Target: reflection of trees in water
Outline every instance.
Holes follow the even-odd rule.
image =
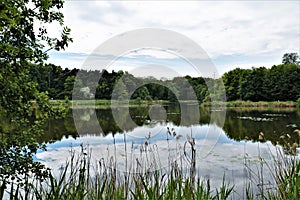
[[[253,110],[227,109],[225,121],[223,128],[229,138],[239,141],[244,140],[246,136],[251,140],[258,141],[258,133],[263,132],[266,139],[271,141],[274,145],[278,140],[280,143],[280,136],[289,133],[291,136],[290,143],[298,142],[297,134],[291,134],[295,129],[300,127],[300,114],[299,110]],[[146,106],[141,106],[139,107],[130,107],[129,111],[125,108],[120,107],[118,108],[97,109],[95,113],[92,109],[77,109],[73,111],[78,115],[82,116],[76,125],[80,131],[80,135],[92,134],[95,135],[106,135],[110,133],[114,133],[126,131],[131,131],[138,126],[142,126],[150,123],[149,110],[150,107]],[[162,105],[167,113],[167,122],[171,122],[175,125],[189,126],[198,124],[200,125],[214,123],[220,127],[225,113],[219,110],[210,111],[210,108],[200,107],[200,119],[196,110],[198,107],[195,105],[185,105],[171,104],[169,105]],[[73,119],[72,112],[70,112],[64,120],[50,120],[50,128],[46,128],[46,133],[43,137],[43,141],[59,140],[64,136],[70,135],[74,137],[78,136]],[[98,121],[94,121],[90,118],[92,114],[96,114]],[[114,120],[112,112],[116,113],[118,118]],[[161,121],[152,121],[152,123],[165,123]],[[180,110],[182,110],[184,114],[180,115]],[[99,125],[100,124],[101,130],[99,130]],[[134,123],[130,123],[131,119]]]
[[[50,142],[54,141],[61,140],[64,135],[67,139],[70,136],[74,137],[72,138],[77,138],[78,136],[77,132],[75,127],[73,118],[72,113],[70,113],[63,119],[55,119],[57,120],[51,119],[45,125],[45,132],[41,138],[40,137],[39,142]]]
[[[295,128],[300,126],[300,118],[299,111],[295,110],[285,110],[283,109],[281,110],[227,110],[227,114],[225,122],[223,129],[227,133],[228,137],[232,138],[238,141],[245,139],[246,135],[251,141],[258,141],[258,134],[263,131],[264,135],[264,138],[271,141],[274,145],[279,141],[280,143],[280,136],[287,134],[291,134],[291,141],[297,141],[298,137],[294,134],[292,134]]]
[[[198,124],[200,120],[199,105],[197,104],[180,104],[181,110],[181,120],[180,125],[185,126],[190,126],[194,124]]]

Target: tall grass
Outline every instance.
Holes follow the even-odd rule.
[[[77,153],[72,149],[70,156],[60,174],[56,176],[52,173],[44,180],[33,180],[27,183],[26,187],[12,187],[6,192],[6,197],[12,199],[44,199],[48,200],[61,199],[122,199],[197,199],[234,199],[235,190],[235,186],[227,182],[224,174],[220,187],[215,188],[211,187],[210,180],[201,178],[196,172],[196,151],[194,138],[189,137],[185,143],[183,148],[184,154],[182,158],[177,160],[170,159],[169,165],[167,169],[160,166],[159,161],[151,158],[151,151],[147,151],[151,146],[147,139],[143,145],[143,150],[140,152],[147,155],[145,163],[156,162],[151,165],[141,165],[143,161],[137,159],[135,164],[129,163],[130,159],[126,159],[126,166],[124,171],[118,171],[116,156],[113,154],[106,159],[101,159],[94,163],[91,158],[91,152],[87,151],[82,147],[81,151]],[[245,168],[248,174],[247,181],[247,185],[245,189],[245,199],[300,199],[300,163],[295,154],[284,154],[282,149],[278,147],[275,155],[272,155],[273,162],[268,162],[261,156],[261,152],[258,151],[259,162],[253,167],[245,154]],[[273,183],[265,176],[266,170],[269,170]],[[187,161],[188,170],[182,165],[183,160]],[[260,132],[260,140],[265,140],[264,136]]]
[[[244,164],[248,175],[247,179],[246,198],[249,199],[282,199],[286,200],[293,199],[300,199],[300,160],[298,156],[297,148],[300,146],[297,142],[292,145],[286,140],[291,139],[290,134],[286,134],[286,136],[281,136],[282,141],[281,146],[277,145],[275,148],[275,153],[269,146],[269,155],[271,155],[271,160],[267,160],[261,155],[260,148],[258,142],[258,162],[254,164],[251,164],[251,161],[247,158],[247,154],[245,152],[245,160]],[[259,133],[258,137],[261,142],[266,140],[263,133]],[[268,178],[265,174],[269,174]],[[299,142],[300,140],[300,133],[299,136]],[[258,195],[253,195],[256,193]]]
[[[249,101],[235,100],[237,101],[219,102],[205,102],[201,104],[204,106],[211,107],[215,106],[216,107],[227,107],[231,108],[231,107],[250,108],[293,108],[298,106],[297,102],[289,101],[277,101],[269,102],[263,101],[255,102]]]
[[[193,137],[185,142],[184,151],[184,155],[188,161],[189,167],[187,171],[182,165],[182,158],[178,161],[174,161],[170,158],[168,169],[161,167],[158,160],[151,159],[151,151],[147,151],[152,145],[145,141],[143,152],[141,153],[147,154],[148,161],[144,163],[149,164],[148,160],[156,163],[149,165],[142,165],[143,160],[136,160],[136,164],[129,166],[123,171],[119,171],[117,165],[116,156],[112,156],[107,159],[101,159],[96,163],[92,163],[91,153],[85,151],[83,147],[80,153],[71,152],[70,158],[66,163],[62,171],[56,178],[51,172],[49,176],[45,181],[37,180],[33,180],[31,184],[28,184],[27,199],[44,199],[48,200],[61,199],[171,199],[227,199],[233,192],[235,187],[225,182],[225,175],[221,187],[212,189],[210,185],[210,180],[201,180],[196,174],[196,158],[195,141]],[[24,199],[24,191],[19,189],[12,188],[8,195],[12,199]],[[191,156],[188,154],[191,149]]]

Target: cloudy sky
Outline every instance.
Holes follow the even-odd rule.
[[[63,52],[51,51],[49,62],[69,68],[85,68],[85,63],[93,57],[100,56],[102,60],[106,60],[110,65],[109,69],[129,71],[134,71],[137,67],[153,65],[152,71],[159,72],[161,66],[172,68],[173,72],[184,75],[189,74],[193,76],[199,76],[196,71],[191,70],[189,59],[181,55],[178,51],[172,52],[170,42],[170,48],[164,49],[133,49],[121,55],[100,55],[101,45],[107,41],[117,49],[120,47],[112,42],[119,35],[125,35],[129,31],[146,28],[165,29],[178,33],[199,45],[211,60],[216,68],[209,72],[213,76],[213,71],[220,75],[236,67],[247,68],[264,66],[268,67],[281,63],[282,55],[287,52],[300,52],[300,1],[216,1],[212,2],[202,1],[190,1],[186,2],[178,1],[142,1],[78,1],[66,0],[64,8],[65,22],[72,30],[73,43]],[[160,34],[151,34],[148,39],[155,41],[160,38]],[[161,76],[169,77],[167,71],[162,71]],[[106,66],[99,66],[94,63],[94,68],[109,68]],[[146,70],[148,76],[151,70]],[[183,48],[191,48],[185,46],[181,44]]]

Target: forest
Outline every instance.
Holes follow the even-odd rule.
[[[61,176],[56,176],[55,169],[47,166],[44,159],[38,159],[37,154],[47,151],[65,154],[57,149],[50,151],[45,133],[56,132],[48,138],[57,139],[70,135],[78,136],[78,125],[92,128],[89,123],[90,109],[76,109],[83,114],[81,124],[72,125],[74,118],[66,113],[65,104],[55,105],[48,99],[110,99],[116,97],[120,100],[127,98],[133,99],[178,101],[179,100],[196,100],[207,103],[211,100],[276,101],[294,101],[300,98],[299,59],[298,53],[288,53],[283,56],[282,64],[268,68],[264,67],[248,69],[237,68],[226,73],[220,78],[216,79],[205,77],[176,77],[171,80],[159,79],[152,77],[136,77],[125,71],[88,71],[76,69],[72,66],[68,69],[48,63],[49,52],[65,50],[73,41],[71,29],[65,23],[63,10],[64,0],[1,0],[0,7],[0,113],[2,123],[0,129],[0,199],[160,199],[226,199],[231,193],[238,196],[234,186],[228,184],[224,173],[222,185],[218,188],[210,187],[209,179],[200,179],[200,174],[196,174],[196,149],[194,135],[185,141],[192,155],[184,160],[190,160],[185,168],[176,161],[170,165],[170,173],[166,173],[165,168],[158,168],[160,161],[151,162],[148,168],[138,164],[144,159],[137,159],[137,168],[121,173],[117,167],[117,157],[112,156],[107,162],[102,159],[95,161],[90,159],[95,157],[87,151],[85,145],[80,144],[81,152],[77,160],[74,153],[76,146],[71,145],[67,147],[70,154],[59,168]],[[300,195],[299,187],[300,163],[298,157],[286,155],[280,151],[273,159],[274,165],[272,185],[264,176],[263,167],[260,172],[258,167],[267,164],[260,153],[253,158],[257,161],[257,175],[249,168],[245,171],[248,175],[244,179],[246,184],[241,194],[246,193],[247,199],[299,199]],[[257,125],[252,122],[249,126],[234,121],[240,113],[236,113],[232,118],[227,118],[227,133],[237,127],[239,131],[233,131],[232,135],[242,133],[248,126],[257,139]],[[113,113],[106,109],[104,113],[98,112],[100,126],[108,122],[106,126],[119,132],[119,126],[109,124]],[[182,109],[183,117],[176,117],[173,112],[171,121],[175,122],[182,118],[191,123],[194,110]],[[150,134],[145,143],[141,143],[141,152],[147,156],[151,146]],[[132,112],[138,112],[136,116],[148,116],[147,109],[143,108],[139,110],[132,109]],[[212,119],[210,109],[200,108],[208,113],[201,123],[206,123]],[[300,130],[290,126],[295,136],[285,134],[286,138],[300,137]],[[120,116],[125,124],[131,116],[124,111]],[[260,132],[258,139],[262,142],[270,140]],[[53,155],[50,162],[64,158]],[[275,133],[279,123],[277,122],[270,132]],[[290,148],[290,144],[280,136],[281,141]],[[59,126],[54,120],[61,120],[65,118]],[[245,156],[245,161],[250,164],[251,159]],[[299,148],[299,143],[293,144],[294,149]],[[285,117],[284,127],[290,121]],[[94,10],[103,14],[105,10]],[[289,33],[293,33],[293,29],[286,29]],[[112,143],[116,148],[115,137]],[[267,191],[264,186],[273,188]],[[167,162],[172,159],[170,153]],[[286,44],[280,49],[287,49]],[[224,82],[226,93],[222,88]],[[122,11],[116,8],[117,14]],[[125,149],[126,161],[128,155]],[[255,196],[258,190],[260,196]],[[79,9],[86,11],[83,6]],[[231,163],[231,167],[238,163]],[[102,131],[109,132],[108,128]],[[83,5],[89,5],[85,1]],[[257,143],[259,149],[261,143]],[[221,170],[225,169],[223,164]]]
[[[259,101],[296,101],[300,96],[300,68],[297,61],[286,61],[285,57],[295,55],[294,53],[284,55],[282,64],[275,65],[270,68],[263,67],[248,69],[237,68],[225,73],[221,78],[216,79],[205,77],[193,77],[189,76],[181,77],[176,77],[171,80],[163,79],[159,80],[153,77],[136,77],[126,71],[110,72],[105,70],[99,71],[91,71],[75,69],[62,69],[62,67],[51,64],[41,65],[32,65],[30,69],[30,76],[33,81],[37,83],[39,92],[47,92],[51,99],[90,99],[95,97],[97,99],[111,99],[113,91],[120,99],[128,98],[130,99],[153,100],[161,100],[176,101],[177,99],[184,100],[195,100],[196,97],[199,102],[206,102],[213,98],[216,100],[222,100],[233,101],[238,100],[258,102]],[[222,81],[226,92],[226,99],[222,88]],[[208,89],[209,85],[213,90],[211,95]],[[74,82],[76,86],[73,94]],[[134,91],[132,94],[128,91]],[[93,95],[91,91],[95,91]]]

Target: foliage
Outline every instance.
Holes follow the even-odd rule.
[[[51,116],[55,111],[49,106],[48,101],[47,92],[41,92],[43,85],[39,85],[34,81],[30,80],[32,76],[31,69],[43,66],[43,62],[48,58],[46,52],[51,49],[60,50],[65,48],[71,40],[69,36],[71,30],[66,27],[62,27],[64,23],[63,18],[63,14],[59,11],[63,6],[63,1],[59,0],[55,1],[45,0],[40,1],[18,0],[3,0],[0,4],[0,63],[1,67],[0,74],[0,108],[2,113],[8,119],[13,130],[10,131],[0,130],[0,189],[5,188],[7,184],[17,184],[19,188],[25,185],[25,195],[26,193],[26,183],[31,175],[42,178],[47,174],[43,167],[40,163],[34,162],[33,157],[40,145],[36,142],[36,138],[41,132],[41,126],[44,120]],[[50,24],[57,21],[62,29],[61,38],[53,37],[47,33],[47,24]],[[36,107],[39,107],[39,115],[36,115]],[[38,30],[36,30],[37,23],[39,23]],[[2,198],[2,194],[0,191],[0,198]]]
[[[283,64],[275,65],[269,69],[264,67],[248,69],[237,68],[225,73],[222,77],[218,79],[199,77],[192,77],[188,76],[182,77],[176,77],[170,80],[158,80],[153,77],[139,78],[132,75],[127,72],[120,71],[116,72],[100,71],[92,71],[80,70],[76,69],[68,70],[55,65],[39,66],[31,66],[30,77],[38,83],[38,88],[40,92],[48,92],[50,98],[57,99],[72,98],[72,92],[75,99],[90,99],[90,97],[85,97],[83,92],[79,90],[87,87],[92,91],[96,91],[95,96],[96,99],[111,99],[113,91],[122,99],[126,98],[131,94],[130,99],[155,100],[167,100],[173,102],[180,100],[193,100],[193,93],[200,103],[227,99],[227,101],[234,101],[238,100],[247,101],[296,101],[300,95],[300,66],[294,63],[289,64]],[[225,99],[221,86],[221,80],[224,84],[226,93]],[[212,94],[209,93],[208,86],[212,89]],[[75,81],[77,82],[74,89],[73,89]],[[98,81],[94,80],[100,77]]]
[[[299,55],[296,53],[286,53],[283,55],[282,62],[284,64],[298,64],[300,63],[299,59]]]
[[[235,100],[254,101],[256,102],[261,101],[296,101],[300,94],[300,67],[295,64],[283,64],[279,65],[274,65],[271,69],[267,69],[263,67],[250,69],[236,69],[226,73],[222,76],[226,91],[227,99],[231,101]]]

